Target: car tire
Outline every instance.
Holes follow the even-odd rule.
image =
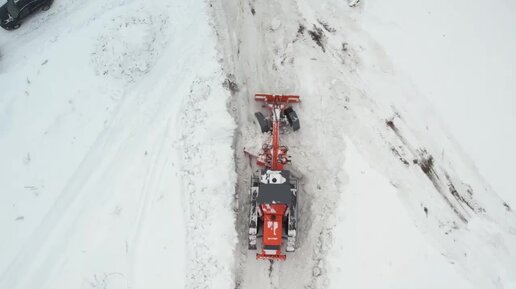
[[[41,9],[43,10],[41,11],[46,11],[50,9],[50,5],[44,5]]]
[[[17,29],[22,25],[19,23],[14,26],[13,27],[12,29]]]

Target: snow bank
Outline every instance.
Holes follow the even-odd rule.
[[[200,79],[193,84],[183,106],[185,108],[180,117],[181,128],[179,136],[180,153],[182,162],[181,176],[183,181],[183,193],[182,202],[184,206],[188,248],[186,256],[186,270],[187,288],[229,288],[233,282],[233,273],[234,249],[237,239],[234,229],[234,217],[231,205],[236,179],[234,168],[233,151],[231,147],[233,140],[233,122],[226,110],[225,96],[228,92],[222,89],[221,83]]]

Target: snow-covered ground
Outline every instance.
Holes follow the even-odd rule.
[[[349,183],[347,187],[348,192],[342,198],[336,217],[339,224],[335,232],[334,246],[332,252],[328,259],[329,288],[342,288],[342,284],[352,284],[356,288],[472,288],[466,279],[461,276],[453,261],[443,258],[442,253],[429,242],[414,224],[397,196],[397,190],[387,179],[370,167],[356,147],[350,146],[346,153],[346,161],[344,170],[348,171]],[[385,218],[380,216],[390,216]]]
[[[223,79],[216,56],[216,40],[209,25],[206,4],[201,1],[85,1],[56,1],[50,12],[37,14],[14,33],[1,32],[0,99],[0,221],[2,232],[0,240],[0,288],[175,288],[212,286],[220,289],[232,282],[232,252],[236,238],[233,225],[233,213],[229,208],[233,199],[235,177],[232,149],[234,122],[225,108],[229,94],[222,86]]]
[[[513,81],[516,77],[516,58],[514,54],[516,47],[516,2],[508,0],[484,1],[472,1],[462,0],[452,1],[440,0],[423,2],[406,0],[386,1],[370,0],[364,2],[361,13],[365,29],[379,41],[393,63],[406,77],[407,81],[412,81],[420,93],[429,99],[465,151],[476,164],[481,174],[485,176],[496,192],[510,203],[516,205],[516,182],[514,182],[512,164],[516,163],[516,112],[516,86]]]
[[[448,130],[447,115],[435,102],[434,94],[450,95],[458,90],[451,80],[442,83],[422,72],[447,75],[439,65],[410,76],[417,53],[407,55],[394,44],[397,29],[410,25],[395,16],[423,10],[404,0],[393,1],[383,16],[381,1],[363,1],[350,8],[355,1],[283,1],[57,0],[50,11],[37,14],[13,32],[0,31],[0,227],[0,289],[33,288],[294,288],[516,288],[516,219],[512,208],[480,175],[471,158],[460,147],[474,154],[458,132],[460,146]],[[292,169],[301,179],[298,250],[287,257],[286,263],[257,261],[247,249],[246,225],[249,177],[255,169],[242,149],[257,150],[268,137],[260,134],[252,114],[260,107],[251,100],[255,92],[300,93],[303,102],[297,107],[302,130],[281,136],[292,156]],[[439,6],[440,17],[459,18],[462,6]],[[408,30],[416,43],[415,29],[428,23],[416,14],[410,20],[420,23]],[[413,44],[419,52],[448,54]],[[483,172],[494,169],[479,162],[476,154],[474,159]],[[380,25],[391,17],[396,19],[395,25]],[[448,29],[454,22],[441,22],[439,27]],[[513,123],[499,128],[512,133]],[[480,80],[463,76],[460,83]],[[431,107],[436,104],[445,121]],[[512,72],[492,71],[505,77]],[[514,92],[514,84],[503,88]]]

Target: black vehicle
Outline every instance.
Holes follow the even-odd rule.
[[[21,21],[29,15],[36,11],[41,10],[45,11],[49,9],[53,2],[53,0],[7,0],[7,3],[0,7],[0,26],[6,30],[10,30],[19,28],[21,24]]]

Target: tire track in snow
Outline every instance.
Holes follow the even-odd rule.
[[[152,201],[159,199],[160,192],[159,188],[162,181],[167,179],[165,172],[170,165],[170,159],[168,147],[171,139],[170,134],[170,119],[168,119],[157,137],[155,143],[151,146],[157,149],[151,153],[150,165],[146,171],[142,186],[135,219],[134,220],[135,225],[134,229],[131,233],[128,241],[126,241],[126,253],[131,252],[130,259],[131,268],[129,268],[130,272],[128,275],[130,279],[130,284],[135,284],[135,277],[141,264],[138,260],[142,254],[145,255],[146,247],[141,243],[145,243],[144,228],[145,230],[146,215],[150,213],[150,208]]]
[[[36,274],[40,268],[41,264],[45,264],[45,270],[51,270],[60,264],[55,260],[55,256],[61,256],[55,252],[62,250],[68,246],[70,239],[63,236],[72,236],[77,230],[78,220],[86,214],[88,209],[95,208],[97,204],[108,198],[102,190],[91,190],[90,186],[98,182],[110,170],[122,151],[127,149],[124,142],[129,139],[131,134],[140,132],[145,129],[139,123],[138,112],[134,112],[134,107],[138,107],[138,95],[133,94],[123,99],[117,107],[112,120],[94,142],[75,172],[70,179],[36,229],[31,235],[28,242],[24,247],[24,251],[20,252],[0,278],[0,288],[23,288],[28,284],[45,284],[52,276],[45,274]],[[16,274],[11,272],[26,272],[26,276],[32,277],[18,280]],[[129,147],[133,149],[142,143]],[[167,106],[161,105],[161,109]],[[144,196],[146,190],[142,190]],[[142,205],[142,211],[146,205]]]
[[[54,250],[58,250],[58,246],[57,242],[50,242],[57,234],[68,235],[73,229],[73,224],[79,216],[76,212],[80,210],[87,201],[85,197],[89,197],[91,203],[92,195],[87,196],[87,191],[81,189],[94,179],[99,178],[99,171],[103,169],[108,161],[104,156],[113,156],[121,144],[119,141],[115,142],[110,141],[113,135],[119,134],[120,132],[115,133],[117,125],[123,122],[123,107],[127,107],[132,100],[124,100],[117,108],[114,119],[100,134],[84,157],[77,169],[59,195],[54,203],[35,230],[31,235],[27,244],[23,246],[24,250],[19,253],[0,277],[1,283],[0,284],[6,288],[18,288],[22,286],[20,280],[16,280],[14,272],[18,272],[25,271],[30,273],[37,268],[27,267],[27,264],[33,264],[44,263],[43,259],[45,255],[52,255],[47,252]],[[35,284],[42,284],[47,280],[39,280],[35,281],[26,279],[24,282],[32,282]],[[64,247],[67,241],[60,240],[59,247]],[[91,167],[98,167],[92,174]],[[108,148],[112,153],[105,153]],[[61,228],[65,228],[63,232],[58,231]],[[36,243],[32,240],[40,240]]]

